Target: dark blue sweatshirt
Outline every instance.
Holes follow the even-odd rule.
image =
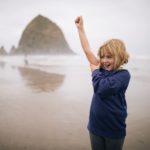
[[[108,71],[101,69],[97,69],[92,72],[92,79],[94,92],[91,105],[90,112],[88,128],[90,132],[98,136],[102,136],[116,139],[125,137],[126,133],[126,124],[127,110],[127,106],[125,97],[125,93],[129,83],[130,77],[130,75],[128,71],[124,69],[120,69],[115,71]]]

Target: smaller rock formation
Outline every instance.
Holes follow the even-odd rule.
[[[8,54],[14,54],[16,52],[17,48],[13,45],[10,50],[10,53]]]
[[[0,55],[7,55],[7,53],[4,47],[2,45],[0,48]]]

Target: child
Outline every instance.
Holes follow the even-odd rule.
[[[94,92],[91,105],[89,119],[88,128],[90,136],[92,150],[122,150],[123,145],[126,134],[126,126],[127,108],[125,94],[127,88],[129,83],[130,77],[130,73],[126,70],[121,68],[122,65],[128,62],[128,58],[129,56],[122,41],[118,39],[113,39],[109,40],[105,43],[99,48],[98,55],[99,59],[93,54],[91,50],[84,29],[82,16],[76,18],[75,23],[78,30],[80,41],[84,52],[89,62],[92,73],[92,80]]]

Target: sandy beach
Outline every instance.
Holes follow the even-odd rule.
[[[90,69],[86,66],[73,65],[71,66],[59,66],[53,65],[49,66],[35,65],[13,65],[9,63],[0,62],[0,150],[91,150],[87,127],[89,111],[92,94],[91,76]],[[148,73],[150,68],[143,68],[145,61],[142,61],[143,64],[137,62],[131,64],[130,70],[132,78],[126,97],[127,97],[128,110],[127,127],[127,135],[124,146],[124,150],[150,150],[150,103],[149,99],[150,95],[149,88],[150,90],[150,76]],[[141,66],[137,65],[141,64]]]

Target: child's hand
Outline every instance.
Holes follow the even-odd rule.
[[[77,28],[79,28],[83,26],[83,20],[82,16],[78,16],[75,20],[75,25],[76,23]]]
[[[93,72],[95,70],[100,68],[100,64],[96,65],[90,64],[91,71]]]

